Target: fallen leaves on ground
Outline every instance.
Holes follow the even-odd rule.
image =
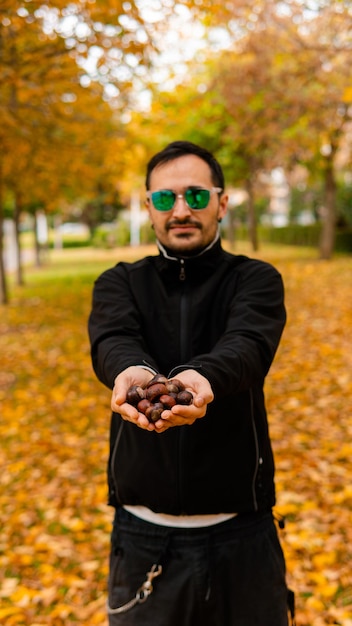
[[[271,432],[276,457],[278,502],[276,510],[287,516],[287,525],[281,536],[287,562],[289,582],[297,594],[298,624],[304,626],[321,626],[327,624],[352,625],[352,413],[352,357],[351,342],[352,320],[352,284],[351,279],[352,259],[340,259],[333,262],[278,263],[285,280],[287,296],[288,322],[278,354],[267,383],[267,393]]]
[[[110,392],[95,380],[91,367],[86,327],[94,276],[80,275],[46,281],[38,281],[16,292],[9,306],[2,308],[0,322],[1,493],[0,580],[0,622],[6,626],[34,626],[106,625],[105,603],[112,510],[106,506],[106,469],[108,442]],[[288,322],[276,359],[266,383],[267,403],[277,469],[277,513],[286,515],[286,528],[279,532],[286,557],[289,583],[297,596],[297,622],[299,626],[352,625],[352,415],[352,352],[351,348],[352,258],[340,258],[327,262],[294,257],[270,258],[283,274],[286,287]]]

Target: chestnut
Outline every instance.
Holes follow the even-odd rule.
[[[160,383],[165,384],[167,383],[167,379],[164,375],[160,374],[156,374],[147,384],[146,387],[147,388],[156,383]]]
[[[164,394],[167,394],[167,389],[165,385],[166,384],[159,383],[155,383],[147,388],[146,391],[146,398],[151,402],[157,398]]]
[[[148,399],[144,398],[138,402],[137,407],[138,411],[145,414],[147,408],[151,406],[151,402]]]
[[[159,420],[164,409],[163,405],[160,403],[154,403],[156,404],[151,404],[151,406],[146,409],[146,413],[145,414],[147,418],[150,422],[154,423]]]
[[[169,392],[176,393],[176,394],[185,389],[184,385],[180,380],[175,378],[176,379],[171,379],[166,383],[167,391]]]
[[[136,406],[140,400],[144,398],[145,396],[145,392],[143,388],[141,386],[137,385],[132,385],[128,390],[126,396],[126,402],[127,402],[132,405]]]
[[[173,407],[172,406],[176,405],[176,401],[175,397],[172,396],[167,394],[164,394],[160,396],[159,400],[162,404],[166,409],[170,409]]]
[[[181,405],[189,405],[193,402],[193,397],[192,393],[186,390],[184,390],[179,392],[176,398],[176,402]]]

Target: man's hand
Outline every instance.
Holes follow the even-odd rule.
[[[137,366],[131,366],[124,370],[116,377],[112,394],[111,403],[112,411],[120,414],[123,419],[131,422],[142,428],[149,430],[155,430],[154,425],[150,423],[144,414],[138,412],[138,409],[126,402],[126,395],[129,388],[133,385],[137,385],[144,388],[153,376],[149,371]]]

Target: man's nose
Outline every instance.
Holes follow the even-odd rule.
[[[179,218],[183,218],[188,216],[191,215],[191,210],[189,206],[187,204],[182,194],[177,194],[174,206],[172,210],[173,216]]]

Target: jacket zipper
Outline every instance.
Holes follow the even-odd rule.
[[[184,286],[181,292],[180,307],[180,362],[185,363],[188,356],[187,346],[188,336],[187,316],[188,310],[188,296],[187,291]],[[182,505],[183,501],[182,492],[183,477],[181,467],[182,469],[182,461],[183,455],[182,453],[183,447],[184,429],[179,428],[178,444],[178,497],[180,510],[182,515]],[[185,269],[185,263],[184,259],[180,259],[180,269],[179,280],[184,282],[186,278]]]
[[[185,263],[184,259],[180,259],[180,272],[179,277],[180,281],[184,281],[186,277],[185,274]]]

